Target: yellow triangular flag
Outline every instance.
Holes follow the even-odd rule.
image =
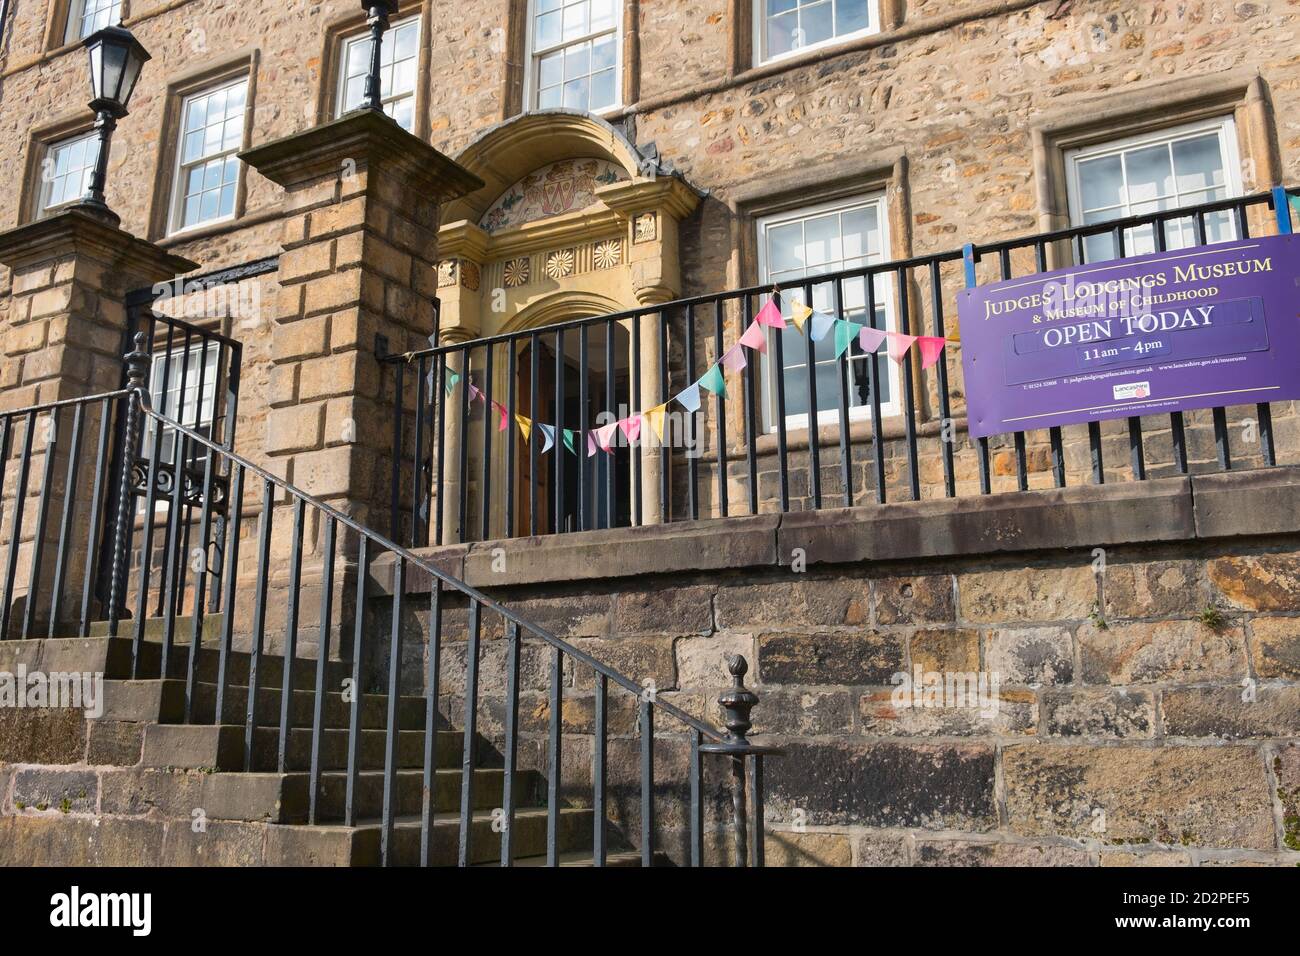
[[[647,410],[642,413],[644,420],[648,423],[661,443],[663,439],[664,427],[664,421],[668,402]]]
[[[795,324],[801,333],[803,332],[804,324],[808,317],[812,315],[813,310],[800,302],[792,301],[792,318]]]
[[[526,442],[530,440],[532,421],[526,417],[520,414],[516,414],[515,419]]]

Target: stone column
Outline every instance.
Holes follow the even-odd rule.
[[[389,533],[394,387],[392,369],[379,363],[377,348],[396,353],[427,347],[432,331],[440,204],[482,186],[477,178],[382,115],[360,110],[324,125],[246,150],[240,157],[260,173],[286,189],[286,214],[279,274],[280,291],[272,335],[272,362],[266,451],[272,470],[312,495],[325,500],[369,528]],[[288,507],[274,518],[276,567],[286,568],[292,519]],[[304,530],[309,571],[320,529],[312,524]],[[342,553],[351,560],[356,544],[347,536]],[[304,609],[311,604],[306,587]]]
[[[4,363],[0,376],[0,410],[8,410],[113,391],[121,385],[127,326],[125,294],[194,270],[197,264],[144,241],[88,211],[75,207],[0,234],[0,263],[11,269],[11,286],[3,337]],[[59,625],[72,620],[79,611],[95,470],[94,458],[100,423],[100,405],[91,405],[84,411],[75,485],[65,489],[73,426],[72,410],[41,418],[34,439],[16,592],[25,596],[36,529],[36,504],[41,488],[49,439],[55,439],[40,580],[43,586],[34,617],[46,626],[63,502],[72,496],[70,535],[77,545],[68,549],[65,582],[60,604]],[[11,533],[15,464],[6,480],[5,533]],[[17,419],[10,452],[17,456],[24,437]]]
[[[607,185],[596,190],[598,198],[626,219],[628,259],[634,292],[641,306],[654,306],[680,297],[679,222],[692,213],[700,199],[679,177],[665,176]],[[639,351],[641,370],[639,402],[641,411],[661,403],[659,371],[662,352],[657,321],[643,321],[641,325]],[[658,524],[661,508],[661,487],[662,457],[657,446],[643,449],[641,460],[642,510],[643,524]]]
[[[466,221],[452,225],[440,232],[438,244],[440,257],[437,272],[437,293],[441,304],[440,345],[461,344],[481,336],[482,294],[482,271],[487,239],[484,231]],[[449,544],[477,537],[459,526],[460,498],[470,490],[461,486],[459,469],[460,435],[463,413],[462,391],[457,387],[449,397],[445,393],[438,398],[446,413],[443,460],[444,474],[442,500],[433,504],[442,510],[444,525],[443,542]],[[449,356],[449,370],[464,375],[464,352]],[[477,472],[472,452],[477,446],[475,433],[468,435],[470,460],[469,475],[471,485]],[[474,522],[474,508],[467,508],[466,522]]]

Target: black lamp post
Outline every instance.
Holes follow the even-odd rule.
[[[396,0],[362,0],[361,6],[367,11],[372,45],[370,64],[365,84],[363,98],[359,108],[383,113],[380,71],[382,39],[389,26],[389,18],[396,10],[397,4]]]
[[[95,128],[98,135],[98,154],[91,176],[88,193],[81,201],[80,205],[117,224],[120,218],[107,207],[104,196],[110,141],[118,120],[127,115],[127,105],[140,75],[143,65],[151,57],[129,30],[116,26],[109,26],[90,35],[82,42],[89,54],[92,99],[88,105],[96,114]]]

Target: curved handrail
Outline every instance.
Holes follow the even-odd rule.
[[[528,621],[475,588],[439,569],[436,565],[275,475],[221,446],[199,433],[154,410],[146,389],[128,388],[135,393],[145,415],[185,436],[190,440],[209,449],[209,453],[224,457],[264,480],[268,481],[378,545],[433,576],[441,582],[487,608],[629,691],[639,696],[645,688],[543,628]],[[692,729],[718,742],[727,740],[726,733],[690,715],[670,703],[656,698],[653,702],[656,709],[672,716]]]

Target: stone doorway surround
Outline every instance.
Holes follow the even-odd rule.
[[[446,205],[440,230],[437,292],[441,303],[440,344],[451,344],[593,316],[653,306],[680,297],[679,224],[694,212],[701,195],[678,175],[642,155],[617,129],[594,116],[563,110],[547,110],[521,115],[487,130],[454,159],[485,182],[485,188]],[[644,455],[642,463],[643,512],[651,521],[658,513],[660,455]],[[655,322],[641,322],[638,358],[642,368],[658,368],[660,347]],[[444,488],[444,525],[454,530],[460,492],[454,470]],[[446,461],[457,461],[460,407],[454,402],[448,408]],[[526,193],[535,199],[532,215],[497,215],[503,198],[522,200]],[[642,375],[637,405],[646,408],[660,401],[654,376]],[[507,460],[500,442],[493,452],[493,487],[503,487]],[[498,354],[491,394],[506,394],[506,364]],[[545,199],[548,174],[567,179]],[[475,429],[471,429],[470,462],[482,453]],[[493,517],[493,535],[504,532],[504,514]],[[573,188],[573,173],[584,184]],[[621,323],[630,336],[632,323]]]

